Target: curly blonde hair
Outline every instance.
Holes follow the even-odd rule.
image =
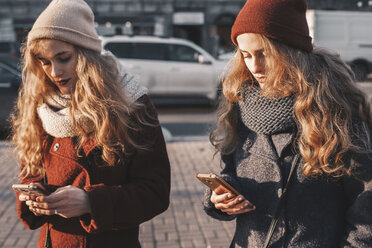
[[[91,136],[95,139],[98,145],[102,150],[102,159],[110,165],[117,163],[128,153],[129,147],[140,148],[146,148],[131,135],[139,131],[138,123],[155,126],[155,119],[137,110],[144,104],[131,102],[125,95],[119,83],[119,74],[116,62],[113,56],[109,54],[100,54],[94,51],[75,46],[78,60],[76,70],[78,78],[74,91],[71,96],[70,116],[77,135],[77,141],[76,150],[78,154],[84,140]],[[44,98],[58,90],[44,72],[35,54],[38,48],[39,39],[27,45],[25,42],[22,47],[23,64],[22,77],[23,82],[20,89],[15,112],[12,117],[12,140],[17,152],[18,157],[22,165],[21,177],[34,177],[42,175],[44,171],[42,165],[42,154],[48,135],[44,130],[36,109],[44,102]],[[154,121],[152,124],[147,120]]]
[[[296,97],[294,108],[298,131],[298,138],[297,143],[299,151],[305,162],[303,169],[304,175],[309,176],[326,173],[335,176],[339,176],[351,173],[345,162],[346,153],[350,151],[363,151],[361,147],[357,145],[354,138],[355,132],[352,121],[352,117],[357,116],[366,124],[366,133],[372,132],[372,115],[370,103],[366,96],[356,85],[354,75],[349,66],[344,63],[338,56],[324,49],[316,48],[310,53],[295,49],[263,35],[257,34],[265,52],[266,81],[262,90],[262,94],[268,97],[283,97],[293,93]],[[210,135],[210,141],[221,154],[231,154],[236,149],[238,140],[237,127],[238,116],[236,104],[243,100],[240,96],[244,87],[251,87],[254,83],[253,77],[245,65],[243,56],[238,49],[230,64],[230,68],[221,87],[224,97],[220,103],[217,113],[218,117],[217,128]],[[371,148],[366,144],[367,149]]]

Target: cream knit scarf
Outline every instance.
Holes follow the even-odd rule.
[[[48,97],[44,100],[45,102],[37,109],[38,113],[43,125],[44,130],[50,135],[54,137],[62,138],[67,137],[72,137],[76,134],[74,129],[69,115],[70,97],[69,95],[54,94],[54,95]]]
[[[68,95],[54,94],[54,95],[46,97],[43,104],[37,109],[38,114],[42,122],[44,130],[51,136],[60,138],[71,137],[76,136],[76,132],[73,126],[69,115],[70,109],[70,96]],[[119,70],[121,77],[120,85],[124,91],[131,101],[135,101],[143,95],[147,93],[147,89],[139,84],[138,80],[134,77],[126,73],[125,74],[120,66]]]

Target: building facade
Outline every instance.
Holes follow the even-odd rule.
[[[184,38],[191,40],[205,49],[215,56],[232,50],[233,46],[230,40],[230,30],[236,16],[241,8],[244,4],[246,0],[86,0],[95,13],[97,30],[100,35],[116,35],[120,34],[133,35],[146,35],[169,36]],[[42,10],[49,4],[50,0],[0,0],[0,22],[0,39],[2,39],[1,32],[1,23],[7,23],[8,27],[2,27],[9,31],[9,25],[13,26],[15,41],[20,44],[27,34],[33,23]],[[365,10],[369,10],[372,5],[372,0],[308,0],[309,9]]]

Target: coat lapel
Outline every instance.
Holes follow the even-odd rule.
[[[251,131],[247,136],[243,146],[243,150],[250,153],[261,157],[271,161],[277,163],[278,159],[282,156],[283,149],[290,145],[294,137],[294,133],[285,133],[275,134],[270,137],[270,136],[262,134],[258,134]]]
[[[285,148],[292,143],[292,141],[295,135],[293,134],[295,133],[281,133],[279,134],[275,134],[271,136],[272,142],[274,146],[277,153],[278,157],[282,157],[282,153]]]
[[[278,156],[276,152],[276,150],[269,137],[269,136],[263,134],[259,134],[252,132],[250,132],[247,138],[243,147],[244,150],[250,153],[261,157],[271,161],[272,162],[276,163],[278,160]]]
[[[84,141],[83,140],[82,147],[86,156],[88,156],[88,155],[97,145],[97,141],[91,136],[87,137]]]

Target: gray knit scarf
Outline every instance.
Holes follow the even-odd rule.
[[[248,88],[244,91],[244,101],[238,103],[239,115],[243,124],[251,130],[257,133],[269,135],[282,132],[295,125],[293,109],[295,98],[293,94],[286,97],[275,99],[268,98],[261,95],[259,86],[255,86]]]

